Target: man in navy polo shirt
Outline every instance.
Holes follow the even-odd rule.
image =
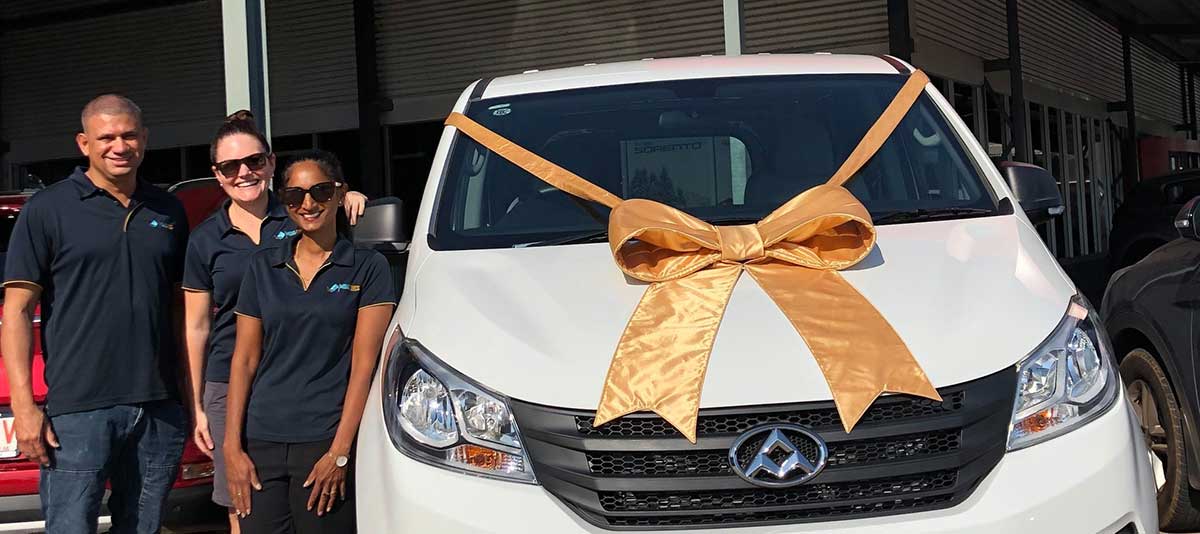
[[[181,457],[187,425],[176,381],[176,298],[187,240],[187,219],[181,203],[172,195],[136,177],[148,139],[137,105],[122,96],[104,94],[88,103],[81,115],[83,130],[75,140],[90,165],[31,197],[21,211],[11,237],[4,275],[4,320],[0,334],[20,451],[42,465],[39,487],[49,533],[94,533],[106,482],[111,482],[112,533],[156,533]],[[32,314],[40,301],[46,382],[49,388],[44,411],[33,401],[31,383]]]

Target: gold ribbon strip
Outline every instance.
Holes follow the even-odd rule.
[[[629,276],[650,284],[637,306],[619,342],[609,368],[594,424],[600,425],[635,411],[654,411],[694,443],[701,392],[712,346],[732,290],[745,269],[781,310],[804,339],[828,383],[846,432],[850,431],[872,403],[884,392],[903,393],[942,400],[913,355],[879,311],[837,272],[865,259],[875,244],[876,234],[867,209],[843,186],[884,143],[920,95],[929,79],[918,70],[908,80],[829,182],[800,193],[754,225],[715,226],[669,206],[646,199],[624,200],[493,132],[459,113],[452,113],[445,122],[507,160],[567,193],[611,207],[608,232],[611,250],[618,267]]]

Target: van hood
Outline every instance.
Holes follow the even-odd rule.
[[[616,268],[606,243],[517,249],[430,251],[406,284],[412,313],[403,330],[452,367],[494,391],[524,401],[565,408],[595,409],[616,343],[647,285],[624,275]],[[881,226],[875,251],[859,265],[841,274],[887,317],[937,388],[969,381],[1015,364],[1046,338],[1061,319],[1075,290],[1035,232],[1015,215]],[[700,406],[716,407],[827,400],[832,395],[806,344],[777,307],[749,275],[743,274],[734,290],[713,348]]]

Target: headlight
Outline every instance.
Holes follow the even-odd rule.
[[[385,374],[383,402],[387,429],[394,446],[401,452],[419,461],[440,467],[508,480],[536,483],[528,457],[523,448],[515,419],[504,397],[479,386],[442,363],[414,340],[405,339],[395,347],[389,357]]]
[[[1095,314],[1084,298],[1078,296],[1072,299],[1066,315],[1055,330],[1043,344],[1018,364],[1018,382],[1008,446],[1010,451],[1026,447],[1061,435],[1081,426],[1101,414],[1114,403],[1120,383],[1115,374],[1115,365],[1107,337],[1095,320]]]

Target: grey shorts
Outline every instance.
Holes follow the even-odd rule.
[[[232,501],[228,492],[225,461],[222,444],[225,435],[226,403],[228,384],[210,381],[205,383],[203,398],[203,406],[208,419],[210,434],[214,443],[213,457],[214,467],[214,474],[212,499],[214,503],[226,507],[232,507]]]

